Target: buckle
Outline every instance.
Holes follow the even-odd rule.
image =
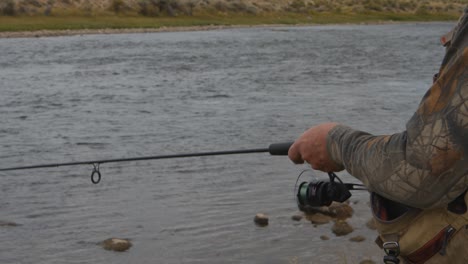
[[[400,251],[399,243],[394,241],[389,241],[391,242],[384,242],[383,244],[383,248],[387,256],[399,257]]]
[[[452,235],[455,231],[456,230],[452,227],[450,227],[446,229],[443,240],[442,245],[442,247],[440,251],[439,252],[440,255],[444,256],[446,253],[446,249],[448,242]]]

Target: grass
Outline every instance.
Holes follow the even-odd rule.
[[[231,14],[222,13],[210,14],[200,14],[195,16],[159,17],[129,16],[106,15],[102,16],[0,16],[0,32],[13,31],[61,30],[92,29],[100,29],[149,28],[172,27],[203,26],[210,25],[250,25],[273,24],[323,24],[346,23],[368,23],[386,21],[439,21],[456,20],[458,16],[449,14],[433,14],[427,13],[421,14],[389,13],[377,12],[361,14],[345,13],[285,13],[240,14],[239,13]]]

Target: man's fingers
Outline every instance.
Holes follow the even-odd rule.
[[[290,148],[288,152],[288,156],[292,162],[296,164],[300,164],[304,163],[304,161],[300,152],[299,151],[298,146],[295,142]]]

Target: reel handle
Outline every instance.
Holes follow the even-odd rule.
[[[271,155],[276,155],[287,156],[288,154],[289,149],[294,142],[284,142],[282,143],[276,143],[269,145],[269,146],[268,150]]]

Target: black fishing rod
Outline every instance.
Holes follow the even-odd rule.
[[[272,144],[267,148],[222,151],[178,154],[169,155],[149,156],[128,158],[112,159],[98,160],[84,161],[60,163],[33,165],[28,166],[4,168],[0,168],[0,171],[5,171],[20,170],[44,168],[68,166],[87,165],[93,165],[94,167],[91,176],[91,181],[95,184],[99,183],[101,179],[101,173],[99,169],[99,164],[112,163],[147,160],[170,159],[178,158],[197,157],[206,156],[229,155],[238,154],[261,153],[267,152],[272,155],[288,155],[288,151],[293,142],[286,142],[284,143],[278,143]]]

